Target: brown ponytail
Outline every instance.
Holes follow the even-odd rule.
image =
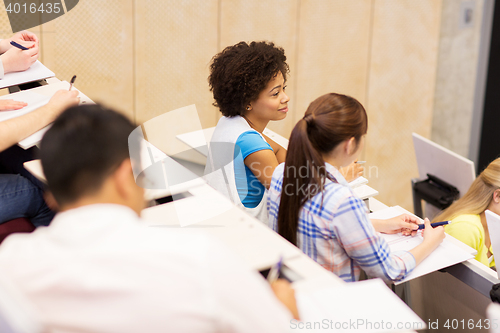
[[[323,154],[330,153],[339,143],[354,137],[357,143],[367,131],[367,117],[365,109],[357,100],[351,97],[333,93],[329,93],[318,98],[310,104],[303,119],[298,122],[291,133],[286,160],[278,216],[278,233],[297,246],[297,232],[300,210],[305,203],[323,189],[327,176]]]

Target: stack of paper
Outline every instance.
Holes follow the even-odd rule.
[[[360,186],[365,185],[368,183],[368,179],[367,179],[364,177],[361,176],[348,183],[351,188],[353,189]]]

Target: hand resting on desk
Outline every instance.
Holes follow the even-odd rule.
[[[6,99],[4,100],[0,100],[0,111],[5,111],[18,110],[23,108],[28,105],[27,103],[18,101],[15,101],[11,99]]]
[[[413,236],[417,233],[418,227],[418,220],[416,217],[409,214],[403,214],[392,218],[383,220],[375,219],[371,219],[372,224],[377,232],[392,234],[401,233],[406,236]]]

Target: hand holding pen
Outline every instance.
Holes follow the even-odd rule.
[[[451,221],[443,221],[441,222],[436,222],[429,224],[434,228],[435,228],[439,226],[445,226],[451,223]],[[418,225],[418,229],[421,230],[425,228],[425,222],[424,224],[420,224]]]
[[[283,279],[278,279],[280,274],[281,269],[283,260],[283,257],[281,256],[278,262],[270,269],[267,279],[271,286],[271,288],[276,297],[292,314],[295,319],[300,320],[299,314],[297,306],[295,297],[295,293],[289,282]]]
[[[32,64],[35,63],[38,58],[39,53],[39,49],[35,42],[17,42],[11,41],[10,43],[11,47],[4,53],[0,56],[3,64],[4,69],[4,73],[17,72],[26,70],[31,67]]]
[[[70,83],[69,91],[71,91],[73,85],[76,80],[76,75],[74,75],[71,80]]]
[[[444,227],[442,226],[438,226],[433,228],[428,218],[424,218],[424,224],[425,226],[422,231],[423,240],[422,244],[427,244],[431,246],[431,251],[433,250],[444,240],[445,236]]]
[[[283,258],[281,255],[280,258],[278,262],[274,265],[271,268],[267,276],[267,281],[271,284],[275,282],[279,277],[281,270],[282,262]]]

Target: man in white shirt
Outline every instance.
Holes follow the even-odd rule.
[[[37,308],[48,332],[177,332],[288,332],[291,316],[298,317],[293,292],[287,283],[280,282],[272,289],[260,275],[246,267],[225,248],[202,236],[191,236],[171,229],[151,228],[142,224],[139,215],[144,205],[143,190],[135,184],[128,152],[128,136],[136,127],[122,115],[98,106],[82,106],[69,109],[58,118],[42,140],[41,149],[42,164],[51,192],[61,208],[49,228],[39,228],[31,234],[12,235],[0,246],[0,273],[17,287]]]

